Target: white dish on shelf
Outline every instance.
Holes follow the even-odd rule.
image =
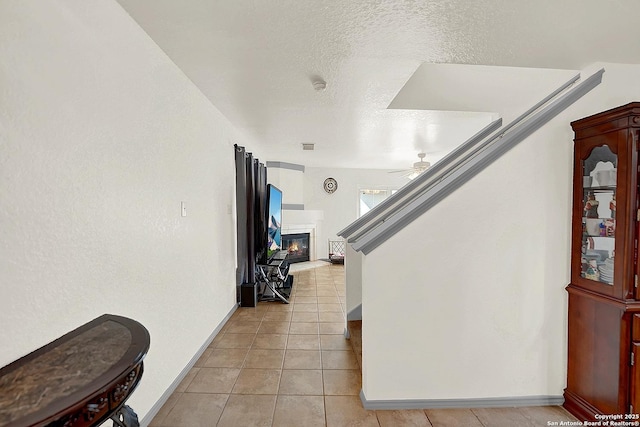
[[[594,172],[595,181],[596,180],[599,187],[615,186],[617,179],[617,168],[601,170]]]

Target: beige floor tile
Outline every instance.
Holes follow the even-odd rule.
[[[337,322],[331,323],[327,322],[323,322],[319,324],[319,328],[320,334],[323,334],[327,335],[331,334],[340,335],[344,336],[345,325],[344,322]]]
[[[320,335],[321,349],[324,350],[352,350],[350,342],[342,335]]]
[[[168,427],[201,427],[215,426],[222,413],[228,398],[228,394],[216,394],[184,393],[180,397],[174,406],[160,425]]]
[[[311,275],[310,275],[304,278],[299,278],[295,284],[296,280],[294,278],[294,290],[314,289],[316,288],[315,277]]]
[[[290,349],[285,351],[284,369],[321,369],[321,355],[319,350],[294,350]]]
[[[257,307],[239,307],[234,314],[234,315],[238,315],[243,312],[266,312],[267,310],[266,306],[260,305],[255,306]]]
[[[288,370],[283,370],[280,382],[279,395],[323,395],[322,370]]]
[[[308,297],[302,296],[297,296],[295,302],[298,304],[317,304],[318,302],[317,297],[313,296],[306,296]]]
[[[294,312],[292,318],[292,324],[294,323],[305,322],[318,322],[319,318],[319,313],[307,312]]]
[[[338,296],[346,296],[346,290],[344,289],[336,289],[336,292]]]
[[[519,408],[520,412],[535,426],[547,426],[549,422],[558,422],[558,426],[560,421],[577,421],[579,420],[569,413],[563,408],[559,406],[548,406],[546,407],[527,407]]]
[[[211,353],[209,358],[203,363],[202,367],[216,367],[237,368],[241,368],[243,364],[246,355],[249,350],[248,348],[233,348],[229,349],[219,348],[215,348]]]
[[[293,304],[286,304],[282,302],[278,301],[273,301],[275,302],[265,302],[260,304],[266,304],[268,305],[268,309],[267,313],[272,312],[270,313],[277,312],[292,312],[293,310]]]
[[[287,349],[312,350],[320,350],[320,344],[319,335],[289,335],[287,343]]]
[[[260,326],[258,330],[258,335],[263,334],[287,334],[290,326],[290,322],[286,322],[280,321],[281,322],[273,321],[263,321]]]
[[[334,296],[338,295],[335,289],[328,288],[321,288],[319,287],[316,292],[318,297],[325,296]]]
[[[482,427],[482,424],[470,409],[459,409],[430,409],[424,410],[433,427]]]
[[[208,347],[211,348],[215,348],[223,337],[224,335],[224,333],[223,332],[219,332],[214,338],[211,342]]]
[[[293,322],[289,330],[289,334],[295,334],[293,335],[304,334],[318,334],[319,332],[318,322]]]
[[[254,339],[256,335],[254,334],[243,334],[225,333],[217,343],[214,348],[250,348]]]
[[[273,427],[325,427],[325,421],[324,400],[323,396],[293,396],[279,395],[277,399],[273,422]]]
[[[199,371],[201,369],[198,367],[194,367],[189,371],[185,377],[178,386],[175,391],[175,392],[180,393],[185,392],[188,387]]]
[[[252,349],[285,349],[288,336],[287,334],[258,334],[255,339],[252,345]]]
[[[262,320],[266,312],[266,308],[257,308],[259,307],[252,308],[246,307],[242,307],[237,310],[232,320],[237,320],[235,319],[241,320],[258,321]]]
[[[290,322],[292,317],[292,311],[268,311],[265,315],[263,319],[263,321],[283,321]]]
[[[316,280],[314,275],[310,275],[305,278],[306,279],[300,278],[294,286],[294,290],[298,291],[302,289],[315,289],[316,287]]]
[[[219,334],[223,334],[226,333],[227,330],[231,320],[231,317],[227,322],[225,322],[224,326],[223,324],[219,332]]]
[[[275,369],[242,369],[231,393],[236,394],[277,394],[280,378],[281,370]]]
[[[501,427],[521,426],[524,427],[533,427],[533,424],[529,422],[529,421],[518,408],[481,408],[477,409],[472,409],[472,411],[484,426]]]
[[[174,392],[167,400],[150,423],[148,427],[163,427],[167,426],[164,422],[166,418],[169,413],[173,408],[183,393]]]
[[[219,393],[226,394],[230,393],[241,369],[231,368],[201,368],[187,388],[186,392],[191,393]]]
[[[342,312],[338,313],[339,312],[319,312],[318,315],[319,321],[322,322],[337,323],[346,321],[345,320],[345,318]]]
[[[297,312],[318,313],[318,304],[307,304],[298,303],[294,304],[294,314]]]
[[[257,331],[261,323],[260,321],[240,320],[235,320],[230,323],[226,333],[236,333],[255,334]]]
[[[358,370],[359,368],[355,354],[352,350],[344,351],[322,350],[322,369],[353,369]]]
[[[276,395],[243,395],[235,394],[230,396],[225,407],[218,423],[216,427],[239,427],[243,426],[260,427],[270,427],[272,424],[272,420],[275,407]]]
[[[277,369],[281,369],[284,356],[284,350],[266,349],[250,349],[245,359],[244,368],[256,368]]]
[[[311,296],[315,297],[316,295],[316,290],[314,289],[300,289],[296,291],[295,296],[298,297]]]
[[[325,370],[323,372],[324,394],[327,395],[359,395],[361,388],[361,374],[359,370]]]
[[[193,366],[197,367],[202,367],[211,354],[213,350],[213,348],[206,348],[200,357]]]
[[[359,397],[355,396],[325,396],[325,407],[327,427],[342,427],[346,426],[355,427],[366,427],[370,426],[375,427],[379,426],[375,411],[366,410],[363,408]]]
[[[422,427],[431,427],[431,425],[423,410],[399,410],[395,411],[391,410],[377,410],[376,414],[381,427],[397,427],[401,426]]]
[[[317,290],[320,291],[330,291],[334,292],[335,291],[335,287],[332,278],[328,276],[324,276],[326,277],[320,277],[316,279]],[[328,296],[332,296],[335,294],[330,294],[332,295],[326,295]]]
[[[338,304],[340,301],[338,297],[336,296],[321,296],[317,297],[317,303],[320,304]]]
[[[321,312],[338,312],[342,313],[342,308],[340,304],[339,303],[331,304],[326,304],[322,303],[324,304],[318,304],[318,311]]]

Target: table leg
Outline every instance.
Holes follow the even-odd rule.
[[[111,416],[111,419],[117,427],[140,427],[137,415],[132,408],[124,404],[116,413]]]

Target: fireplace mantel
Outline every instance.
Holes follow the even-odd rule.
[[[281,233],[284,234],[293,234],[310,233],[310,239],[309,245],[310,253],[310,261],[314,261],[318,259],[317,248],[317,236],[321,227],[322,221],[324,218],[324,212],[315,210],[283,210],[283,221]]]

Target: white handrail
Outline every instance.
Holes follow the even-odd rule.
[[[352,244],[353,249],[368,254],[396,233],[454,191],[514,146],[550,120],[601,82],[604,69],[601,69],[560,96],[559,95],[574,84],[580,76],[578,75],[539,102],[504,128],[497,131],[482,141],[466,142],[450,156],[443,167],[438,168],[431,174],[424,173],[425,177],[409,191],[399,197],[393,199],[376,212],[377,205],[370,213],[372,218],[351,225],[338,233]]]

